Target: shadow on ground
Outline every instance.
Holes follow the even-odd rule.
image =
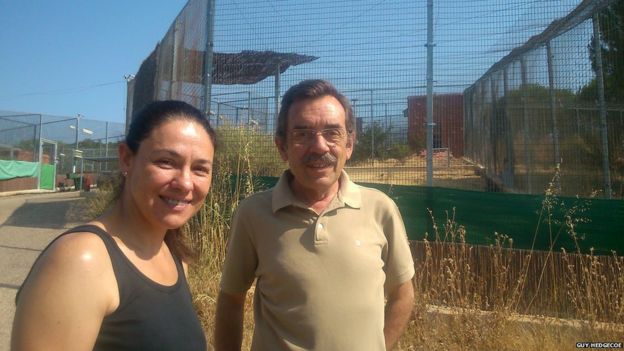
[[[76,217],[73,210],[77,201],[55,201],[51,202],[27,202],[15,210],[11,216],[2,225],[22,227],[47,228],[50,229],[63,229],[71,217]]]

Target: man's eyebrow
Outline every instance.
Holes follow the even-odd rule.
[[[339,124],[328,124],[324,126],[320,129],[336,129],[341,128],[343,127]],[[295,125],[294,124],[293,129],[315,129],[308,125]]]

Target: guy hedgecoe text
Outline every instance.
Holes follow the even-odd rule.
[[[619,349],[623,348],[623,343],[621,342],[577,342],[576,344],[576,348],[605,349]]]

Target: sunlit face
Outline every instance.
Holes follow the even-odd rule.
[[[317,192],[324,192],[338,187],[338,180],[346,161],[350,158],[353,151],[353,144],[352,135],[346,132],[346,118],[345,109],[335,97],[329,95],[318,98],[297,101],[291,105],[288,115],[288,126],[285,138],[277,138],[276,143],[282,157],[289,165],[290,170],[294,176],[292,185],[294,190],[301,189]],[[332,143],[327,140],[320,131],[333,128],[338,128],[344,131],[344,139]],[[297,135],[296,130],[311,129],[318,132],[312,139],[304,143],[297,143],[293,135]]]
[[[121,170],[127,172],[124,192],[129,194],[130,203],[149,224],[166,229],[178,228],[188,221],[201,207],[209,190],[211,183],[214,147],[207,132],[200,124],[188,119],[176,119],[164,123],[153,130],[149,136],[141,142],[138,150],[135,155],[123,144],[120,149]]]

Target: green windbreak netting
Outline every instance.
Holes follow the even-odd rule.
[[[41,175],[39,181],[39,186],[41,189],[54,190],[55,188],[55,165],[43,164],[41,168]]]
[[[609,254],[613,249],[621,256],[624,252],[624,230],[619,222],[624,216],[624,200],[587,199],[548,197],[546,202],[550,209],[550,217],[547,210],[541,211],[545,196],[484,192],[414,186],[402,186],[379,184],[361,184],[383,191],[393,198],[399,207],[406,226],[409,238],[413,240],[422,240],[428,232],[430,240],[434,237],[431,217],[427,209],[432,210],[440,236],[444,235],[443,227],[447,219],[447,215],[466,228],[466,241],[471,244],[489,245],[494,243],[495,233],[505,234],[513,239],[513,247],[519,249],[549,250],[551,243],[555,251],[565,248],[568,252],[575,251],[576,246],[565,224],[567,218],[575,222],[574,228],[582,252],[588,252],[591,247],[599,254]],[[259,188],[267,188],[276,184],[277,178],[259,177],[255,179]]]
[[[39,172],[39,163],[35,162],[17,161],[0,160],[0,180],[4,180],[16,178],[21,177],[37,177]]]

